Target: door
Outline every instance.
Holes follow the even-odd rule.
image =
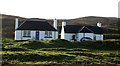
[[[76,38],[75,40],[75,35],[73,35],[72,37],[72,41],[73,39],[75,42]]]
[[[39,31],[36,31],[36,40],[39,40]]]

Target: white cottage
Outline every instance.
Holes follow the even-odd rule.
[[[82,41],[95,40],[103,40],[103,32],[101,28],[101,23],[97,23],[97,26],[90,26],[86,25],[88,26],[78,25],[66,25],[66,22],[63,21],[62,23],[61,32],[61,39],[64,39],[70,41]]]
[[[16,21],[15,24],[16,22],[15,27],[15,40],[46,40],[57,39],[58,38],[57,25],[57,21],[55,18],[53,26],[49,24],[47,20],[37,20],[29,19],[25,20],[22,24],[18,26],[18,20],[16,17]]]

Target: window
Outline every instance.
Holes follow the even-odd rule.
[[[52,38],[52,31],[45,31],[45,38]]]
[[[23,37],[31,37],[31,32],[28,30],[24,30],[23,33]]]

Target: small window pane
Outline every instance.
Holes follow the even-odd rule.
[[[48,31],[45,31],[45,37],[49,36],[48,35]]]
[[[50,31],[45,31],[45,37],[47,38],[51,38],[52,36],[52,32]]]
[[[31,36],[31,32],[28,30],[24,30],[23,32],[23,36],[26,37],[30,37]]]
[[[53,32],[49,31],[49,37],[52,37],[52,33]]]

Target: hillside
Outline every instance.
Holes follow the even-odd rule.
[[[118,18],[114,17],[105,17],[91,16],[85,16],[87,17],[82,17],[74,19],[65,19],[67,20],[63,19],[58,19],[58,22],[60,22],[64,21],[63,20],[67,22],[67,25],[76,25],[80,24],[81,26],[81,24],[92,25],[96,25],[97,22],[101,22],[102,23],[102,27],[111,28],[116,28],[117,26]],[[2,14],[2,18],[0,15],[0,19],[2,19],[4,21],[6,19],[14,20],[15,18],[19,18],[22,22],[24,18],[25,19],[28,19],[26,18],[17,16],[7,15]],[[51,25],[52,23],[52,19],[47,19],[50,23]],[[44,18],[42,18],[31,18],[34,19],[39,19],[37,20],[42,19]],[[6,21],[8,22],[10,20]],[[58,24],[61,25],[60,23]]]
[[[15,25],[15,18],[19,18],[20,20],[20,22],[24,20],[25,20],[25,18],[17,16],[8,15],[0,14],[1,15],[3,16],[0,16],[0,22],[2,19],[2,37],[5,38],[14,38],[14,34],[15,28],[14,29]]]
[[[114,17],[104,17],[90,16],[86,16],[88,17],[84,17],[73,19],[66,19],[68,20],[62,19],[58,19],[58,25],[61,26],[61,23],[63,20],[67,22],[67,25],[79,25],[77,24],[82,25],[96,25],[97,22],[101,22],[102,24],[102,28],[104,28],[104,33],[108,33],[112,31],[112,33],[117,33],[117,31],[116,31],[118,28],[117,24],[118,26],[118,18]],[[14,30],[15,25],[14,27],[15,23],[15,18],[19,18],[20,19],[20,23],[22,23],[26,18],[27,20],[27,18],[16,16],[10,15],[0,14],[1,15],[3,16],[0,16],[0,20],[2,20],[2,29],[3,27],[2,31],[3,33],[2,34],[3,38],[7,38],[5,37],[9,38],[13,38],[14,37],[14,33],[15,29]],[[53,19],[47,19],[52,26],[53,24]],[[43,18],[31,18],[34,19],[38,19],[38,20]]]
[[[68,20],[68,23],[66,24],[70,24],[74,25],[78,24],[76,25],[81,24],[94,25],[96,25],[97,22],[101,22],[102,23],[102,27],[109,28],[117,28],[117,26],[118,18],[112,17],[103,17],[91,16],[87,16],[89,17],[85,17],[73,19]]]

